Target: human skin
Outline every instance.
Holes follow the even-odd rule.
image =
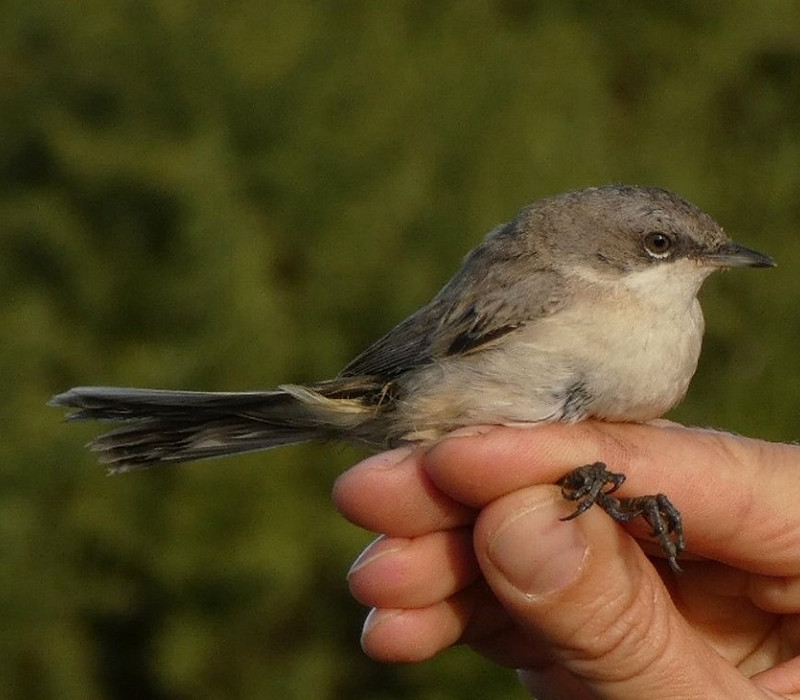
[[[520,670],[521,683],[537,698],[800,698],[800,448],[659,421],[647,425],[588,422],[527,428],[483,427],[461,431],[432,446],[400,449],[370,457],[341,475],[334,488],[335,504],[349,520],[380,535],[355,562],[348,579],[354,597],[370,608],[361,643],[368,655],[384,662],[420,662],[455,644],[466,644],[494,662]],[[683,514],[688,549],[679,561],[684,573],[672,573],[641,522],[619,526],[597,507],[570,521],[560,520],[575,509],[552,484],[572,468],[599,460],[627,476],[620,496],[666,492]]]

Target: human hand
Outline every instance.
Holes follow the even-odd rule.
[[[350,573],[351,590],[357,599],[372,608],[361,640],[367,654],[381,661],[421,661],[456,643],[465,643],[495,662],[520,669],[524,685],[539,698],[733,698],[800,697],[800,547],[800,447],[769,443],[660,421],[652,425],[585,423],[524,428],[488,428],[478,434],[448,437],[428,450],[397,450],[369,458],[340,477],[333,492],[338,508],[353,522],[382,534],[359,558]],[[672,574],[641,523],[620,526],[595,507],[570,522],[559,520],[574,509],[551,484],[571,469],[600,459],[628,477],[620,495],[666,492],[683,514],[688,550],[680,561],[684,574]],[[641,547],[655,554],[651,561]]]

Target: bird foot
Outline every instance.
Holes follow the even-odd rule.
[[[676,559],[685,548],[685,543],[680,513],[664,494],[648,495],[630,498],[618,498],[611,495],[625,482],[625,474],[611,473],[603,462],[597,462],[575,469],[559,481],[564,498],[577,503],[575,511],[561,520],[571,520],[596,504],[618,522],[627,522],[641,516],[650,527],[668,561],[670,568],[677,573],[681,571]]]

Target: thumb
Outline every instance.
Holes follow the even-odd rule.
[[[536,486],[514,492],[488,505],[479,515],[474,534],[476,553],[487,583],[524,635],[542,641],[558,667],[566,671],[572,688],[576,679],[592,697],[617,698],[669,698],[748,697],[752,688],[741,675],[693,632],[674,606],[658,574],[632,538],[597,507],[571,521],[560,521],[572,508],[553,486]],[[536,687],[537,671],[543,683],[560,676],[551,669],[533,669],[522,674],[528,688]],[[548,685],[548,689],[537,687],[538,697],[562,697],[557,688]]]

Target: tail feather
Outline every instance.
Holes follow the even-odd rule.
[[[273,426],[266,430],[261,425],[258,431],[231,421],[218,421],[205,423],[201,426],[157,420],[143,422],[136,427],[123,427],[104,434],[92,441],[88,446],[91,450],[99,453],[99,461],[113,474],[165,464],[172,464],[238,454],[308,441],[319,437],[318,430]]]
[[[235,409],[244,409],[261,404],[278,403],[287,399],[286,391],[276,390],[261,392],[208,392],[180,391],[118,387],[91,386],[74,388],[50,398],[49,405],[79,409],[66,416],[70,420],[127,421],[158,417],[179,419],[186,416],[187,411],[197,411],[212,415],[216,412],[229,413]]]
[[[369,379],[348,378],[309,386],[286,385],[274,390],[259,392],[198,392],[102,387],[78,387],[53,397],[49,404],[76,409],[67,416],[67,420],[119,422],[125,424],[93,440],[87,447],[99,453],[99,460],[113,474],[157,465],[193,461],[299,443],[318,438],[357,438],[359,428],[375,416],[375,397],[383,388]]]

